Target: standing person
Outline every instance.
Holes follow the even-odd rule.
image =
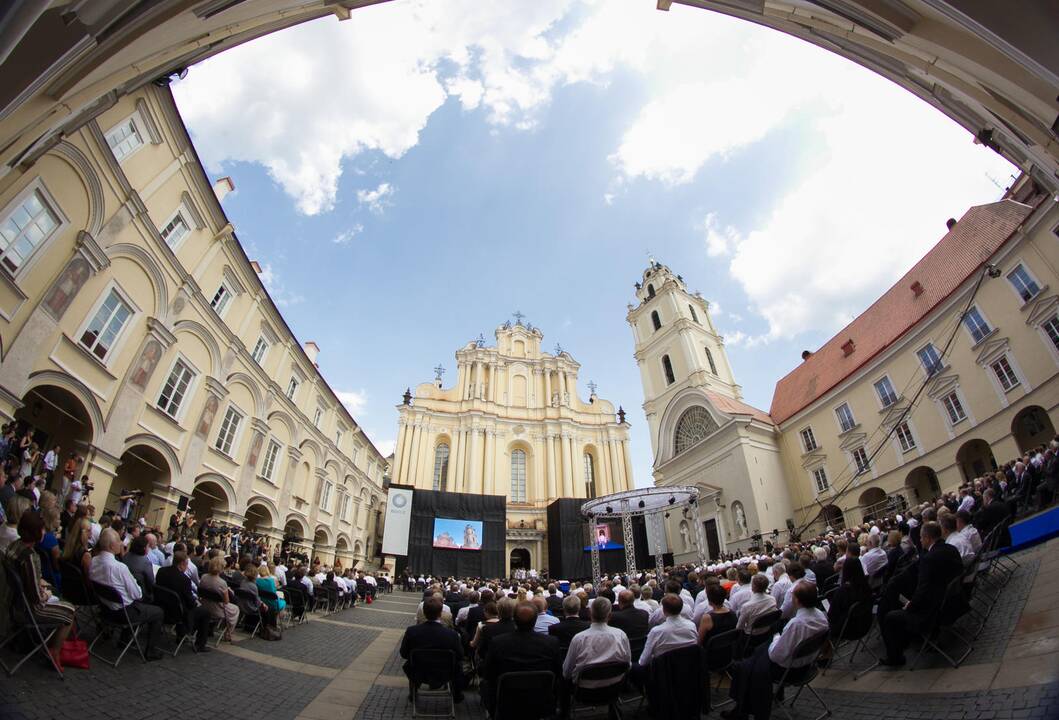
[[[64,466],[60,490],[61,499],[65,502],[65,500],[69,494],[71,485],[73,484],[78,469],[81,463],[81,458],[75,453],[71,451]]]
[[[33,471],[40,457],[39,449],[36,443],[30,442],[22,451],[21,460],[22,458],[21,475],[24,478],[29,478],[33,476]],[[24,440],[30,437],[28,432]]]
[[[54,489],[55,473],[60,460],[60,446],[56,444],[44,455],[43,462],[43,470],[46,481],[46,489],[53,490],[61,492],[61,487]]]

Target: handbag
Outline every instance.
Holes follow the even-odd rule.
[[[60,655],[60,661],[62,666],[67,667],[72,667],[85,670],[89,669],[89,658],[88,645],[85,640],[75,639],[66,639],[62,645]]]

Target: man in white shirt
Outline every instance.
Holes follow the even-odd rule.
[[[477,591],[471,591],[468,597],[469,604],[458,610],[455,620],[456,627],[462,627],[466,624],[468,615],[472,608],[476,608],[480,606],[481,594]]]
[[[805,570],[801,563],[796,561],[792,563],[788,571],[788,576],[792,582],[791,588],[785,595],[784,601],[780,607],[782,619],[791,619],[795,613],[794,600],[794,594],[793,590],[802,584],[806,583],[816,585],[815,580],[808,578]]]
[[[957,511],[965,511],[969,512],[973,510],[975,505],[975,501],[968,488],[961,489],[961,499]]]
[[[439,622],[449,629],[453,629],[454,621],[451,611],[448,606],[444,604],[444,595],[439,591],[430,596],[439,599],[442,603],[442,613]],[[421,624],[426,621],[426,617],[424,613],[424,605],[426,598],[417,607],[416,620],[417,624]]]
[[[101,550],[91,561],[89,576],[92,581],[111,588],[121,597],[121,605],[100,597],[101,602],[109,612],[120,612],[123,605],[132,623],[144,623],[147,627],[147,640],[144,655],[149,660],[160,660],[164,655],[157,648],[161,635],[161,628],[164,617],[162,609],[156,606],[139,603],[142,597],[141,588],[132,575],[127,565],[117,560],[115,555],[120,552],[122,543],[116,531],[109,528],[102,531],[98,544]]]
[[[731,610],[738,615],[745,602],[750,598],[752,592],[750,574],[743,568],[739,568],[739,584],[735,586],[730,590],[728,603]]]
[[[865,575],[870,578],[885,567],[887,563],[887,556],[885,551],[880,545],[882,536],[878,534],[868,535],[866,542],[866,551],[862,553],[860,559]]]
[[[60,446],[56,445],[45,454],[43,461],[43,469],[47,487],[51,488],[55,473],[60,457]]]
[[[630,590],[634,595],[634,599],[633,606],[638,609],[644,610],[650,615],[653,609],[647,602],[642,599],[642,587],[634,583],[630,588]]]
[[[682,604],[680,612],[682,616],[690,622],[693,616],[694,601],[688,592],[681,587],[680,583],[674,580],[670,580],[666,582],[666,594],[662,599],[664,600],[666,596],[672,595],[681,599]],[[653,610],[649,619],[649,624],[651,627],[659,625],[665,621],[665,617],[661,603]],[[683,597],[687,593],[687,598]]]
[[[651,628],[648,634],[646,642],[638,663],[641,668],[646,668],[652,660],[672,650],[697,644],[698,638],[696,627],[693,623],[682,616],[682,599],[676,595],[666,594],[660,604],[665,617],[662,623]]]
[[[591,626],[573,636],[563,666],[563,677],[570,682],[575,681],[586,667],[604,663],[619,662],[628,665],[631,661],[631,652],[627,635],[621,629],[610,627],[607,623],[612,607],[610,601],[601,597],[593,600],[590,606]],[[586,681],[582,687],[605,687],[615,681]],[[622,681],[621,676],[615,680]]]
[[[780,679],[787,668],[801,667],[812,662],[815,658],[811,655],[796,660],[793,655],[802,641],[828,633],[829,627],[826,614],[817,608],[818,595],[815,584],[802,582],[791,590],[796,612],[781,634],[777,634],[768,645],[761,645],[752,656],[735,665],[730,692],[730,696],[736,703],[735,708],[721,713],[722,719],[745,718],[752,713],[756,717],[768,717],[771,710],[772,684]]]
[[[281,588],[287,584],[287,574],[288,568],[282,561],[276,565],[274,569],[273,574],[276,579],[278,588]]]
[[[751,582],[751,595],[745,599],[738,614],[737,629],[749,633],[754,621],[761,616],[777,609],[775,601],[771,595],[767,593],[767,582],[763,576],[755,575]]]
[[[545,635],[549,635],[549,628],[553,625],[560,623],[559,618],[547,613],[547,603],[543,595],[539,595],[531,601],[537,610],[537,616],[534,627],[534,632]]]
[[[772,568],[773,572],[774,581],[771,588],[771,594],[775,602],[777,608],[781,607],[785,598],[786,594],[792,586],[792,582],[787,573],[785,563],[781,561],[776,563]]]
[[[970,512],[965,511],[958,511],[956,514],[956,533],[967,541],[974,553],[978,553],[982,545],[982,539],[977,529],[971,524],[972,520]]]
[[[956,515],[952,513],[946,513],[939,516],[938,521],[941,527],[944,542],[954,547],[959,551],[961,559],[966,567],[973,560],[975,552],[968,538],[957,532],[957,524]]]

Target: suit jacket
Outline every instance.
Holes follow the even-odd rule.
[[[470,608],[466,616],[465,628],[468,634],[472,636],[476,628],[484,619],[485,614],[483,605],[479,604]]]
[[[1006,503],[1002,501],[994,499],[992,502],[985,506],[974,515],[973,520],[973,524],[983,538],[994,528],[999,525],[1007,519],[1009,515],[1009,509]],[[1005,547],[1010,544],[1010,535],[1007,535],[1007,542],[1004,542],[1005,538],[1000,538],[1001,542],[1000,547]]]
[[[545,595],[547,610],[557,617],[561,617],[562,613],[562,603],[563,599],[557,595]]]
[[[963,571],[963,563],[958,550],[953,546],[939,540],[926,552],[919,555],[916,589],[910,600],[908,611],[917,615],[927,616],[943,602],[948,584]]]
[[[544,670],[552,671],[558,678],[561,673],[559,662],[560,643],[557,638],[530,631],[517,630],[494,638],[484,665],[482,675],[491,692],[495,692],[499,676],[508,672]]]
[[[462,643],[457,633],[438,622],[427,621],[407,628],[403,637],[399,652],[401,657],[409,660],[413,650],[434,649],[452,650],[454,659],[454,672],[458,674],[463,656]],[[407,672],[410,663],[406,662],[404,666]]]
[[[185,611],[189,612],[195,609],[197,603],[193,593],[191,579],[173,565],[160,568],[155,579],[155,584],[175,592],[180,598]]]
[[[486,660],[491,649],[491,643],[499,636],[515,632],[515,626],[513,620],[508,620],[482,626],[478,647],[476,648],[479,658]]]
[[[810,564],[810,568],[815,575],[817,587],[822,587],[827,583],[830,578],[836,574],[834,568],[834,563],[828,560],[816,560]]]
[[[552,625],[548,629],[549,635],[558,638],[561,647],[568,647],[573,636],[591,627],[591,623],[575,617],[562,617],[560,622]]]
[[[122,560],[128,567],[132,575],[139,585],[146,600],[153,598],[153,592],[155,581],[155,576],[152,563],[145,555],[136,555],[128,552]]]
[[[647,612],[639,608],[631,607],[626,609],[616,609],[610,614],[609,625],[623,630],[630,639],[646,637],[649,631],[649,616]]]

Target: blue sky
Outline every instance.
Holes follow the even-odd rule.
[[[868,71],[780,34],[683,6],[665,14],[642,2],[462,3],[400,2],[355,11],[351,21],[324,20],[258,40],[193,68],[173,89],[201,154],[213,175],[231,174],[238,189],[223,204],[250,256],[263,264],[265,282],[299,339],[319,343],[321,370],[381,450],[388,452],[396,436],[396,405],[405,387],[429,380],[439,361],[454,375],[454,350],[520,310],[545,333],[546,349],[559,342],[582,364],[580,394],[589,380],[630,414],[635,483],[650,485],[651,449],[641,408],[642,392],[624,312],[650,252],[711,301],[746,400],[767,410],[775,381],[867,305],[942,236],[945,219],[998,196],[1012,169],[948,119]]]

